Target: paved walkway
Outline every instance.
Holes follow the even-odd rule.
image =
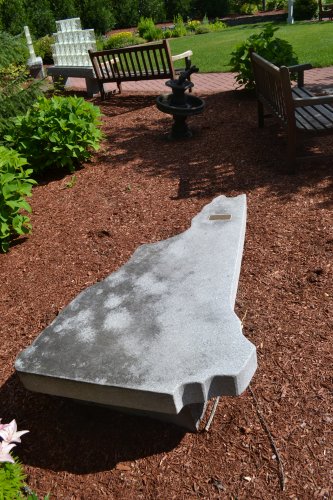
[[[212,94],[230,90],[235,90],[237,86],[234,73],[200,73],[192,75],[192,80],[194,84],[194,90],[196,94],[203,95]],[[333,94],[333,66],[325,68],[316,68],[305,72],[305,83],[308,88],[320,93],[328,93]],[[123,92],[134,93],[150,93],[154,94],[169,93],[169,89],[165,85],[165,80],[147,80],[149,81],[127,82],[122,84]],[[85,79],[71,78],[68,81],[68,86],[79,89],[85,89]],[[107,86],[110,90],[116,88],[116,85],[111,84]]]

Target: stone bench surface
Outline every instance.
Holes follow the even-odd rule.
[[[24,385],[31,390],[117,407],[176,415],[187,405],[202,403],[217,395],[238,395],[246,389],[256,369],[256,349],[243,335],[240,321],[234,312],[234,306],[243,248],[246,220],[246,196],[242,195],[234,198],[217,197],[192,220],[192,225],[187,231],[164,241],[139,247],[127,263],[104,280],[86,289],[72,301],[29,347],[18,356],[15,367]],[[210,215],[231,214],[231,220],[211,220]]]

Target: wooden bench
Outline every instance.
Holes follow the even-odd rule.
[[[181,70],[174,67],[174,61],[185,59],[185,69],[189,69],[191,65],[191,61],[192,51],[187,51],[181,54],[172,56],[167,39],[163,41],[123,48],[99,51],[94,51],[88,50],[98,84],[102,100],[107,96],[103,84],[112,82],[116,83],[120,93],[121,91],[121,83],[141,80],[162,79],[174,79]]]
[[[322,4],[322,0],[318,0],[318,13],[319,21],[321,21],[325,18],[327,18],[332,21],[333,17],[333,5],[332,3],[328,4]]]
[[[290,173],[294,172],[297,159],[313,159],[313,156],[297,157],[296,148],[299,135],[312,135],[317,136],[333,134],[333,109],[330,105],[333,101],[333,96],[315,96],[304,87],[304,70],[312,68],[310,64],[292,66],[288,68],[284,66],[279,68],[252,51],[251,58],[254,74],[258,106],[258,127],[264,127],[265,110],[267,110],[277,118],[286,130],[288,141],[287,160]],[[298,73],[298,86],[291,87],[290,75],[293,71]]]

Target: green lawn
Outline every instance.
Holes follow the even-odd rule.
[[[200,72],[226,72],[231,70],[229,65],[230,55],[237,45],[247,38],[253,33],[262,30],[265,23],[260,23],[253,25],[244,25],[227,28],[221,32],[189,36],[170,40],[171,49],[173,54],[177,54],[189,49],[193,51],[192,63],[199,67]],[[279,29],[276,33],[276,37],[284,39],[291,43],[298,58],[300,63],[310,62],[315,67],[325,67],[333,65],[333,24],[330,20],[325,22],[298,22],[293,25],[289,25],[286,23],[278,23]]]

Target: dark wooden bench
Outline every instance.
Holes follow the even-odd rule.
[[[184,59],[185,61],[185,69],[189,69],[191,62],[192,51],[187,51],[181,54],[172,56],[167,39],[163,41],[123,48],[99,51],[94,52],[89,50],[90,57],[99,87],[101,98],[105,100],[106,94],[103,84],[112,82],[116,83],[121,93],[121,82],[157,79],[174,79],[181,70],[174,67],[174,61]]]
[[[322,0],[318,0],[318,13],[319,21],[321,21],[325,18],[327,18],[332,21],[333,17],[333,5],[332,3],[328,4],[324,4],[323,5]]]
[[[333,101],[333,96],[315,96],[304,87],[304,70],[312,68],[310,64],[292,66],[288,68],[284,66],[279,68],[252,51],[251,58],[254,74],[258,106],[258,125],[263,128],[267,110],[277,118],[286,130],[288,141],[288,150],[287,154],[288,168],[291,173],[295,170],[297,157],[296,148],[299,135],[313,135],[318,136],[322,135],[333,134],[333,109],[330,105]],[[292,87],[290,77],[291,72],[298,72],[298,86]],[[304,156],[300,159],[314,158],[312,156]]]

